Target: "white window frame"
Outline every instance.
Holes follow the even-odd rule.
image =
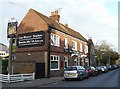
[[[84,48],[85,53],[88,53],[88,47],[89,46],[85,45],[85,50]]]
[[[75,58],[74,61],[74,66],[77,66],[78,64],[77,58]]]
[[[53,59],[52,61],[50,56],[50,70],[59,70],[60,68],[60,56],[56,55],[50,55],[54,58]],[[54,61],[58,62],[58,68],[51,69],[51,62]],[[55,59],[56,57],[56,61]]]
[[[83,45],[84,44],[80,43],[80,52],[83,52]]]
[[[67,62],[67,68],[68,66],[68,57],[66,56],[64,56],[64,69],[65,67],[65,62]]]
[[[72,50],[76,50],[77,52],[77,42],[73,40],[72,41]],[[74,42],[74,46],[73,44]]]
[[[65,38],[64,41],[64,46],[67,50],[68,48],[68,38]]]
[[[54,46],[60,47],[60,36],[55,34],[51,33],[51,45]]]

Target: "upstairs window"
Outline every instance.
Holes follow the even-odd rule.
[[[56,46],[59,47],[60,45],[60,37],[58,35],[54,34],[51,33],[51,44],[52,46]]]
[[[81,42],[80,45],[80,52],[83,52],[83,46]]]
[[[76,50],[77,52],[77,42],[76,41],[72,41],[72,50]]]
[[[64,40],[64,46],[67,50],[68,48],[68,39],[66,37]]]
[[[89,46],[85,45],[85,50],[84,48],[85,53],[88,53],[88,47]]]

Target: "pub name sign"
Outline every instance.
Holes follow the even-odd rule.
[[[17,38],[17,46],[20,47],[29,47],[42,46],[45,44],[45,32],[41,31],[39,32],[33,32],[29,33],[19,34]]]

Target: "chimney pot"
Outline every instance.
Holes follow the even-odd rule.
[[[68,27],[68,24],[65,24],[66,27]]]
[[[60,15],[58,14],[58,10],[54,10],[56,11],[52,11],[51,14],[50,18],[58,22],[59,22],[60,18]]]

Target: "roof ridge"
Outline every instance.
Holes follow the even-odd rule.
[[[82,35],[81,33],[75,30],[73,30],[73,29],[66,26],[62,24],[64,27],[68,28],[73,31],[77,33],[85,39],[85,41],[87,41]]]

